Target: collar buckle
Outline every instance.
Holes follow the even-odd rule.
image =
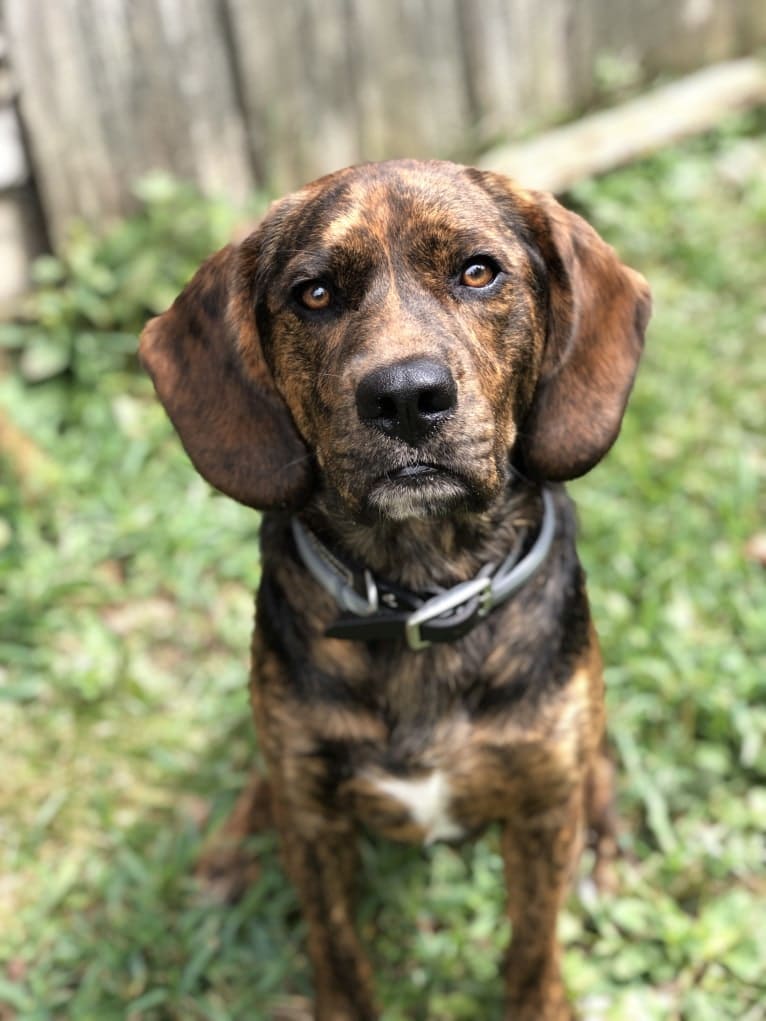
[[[423,638],[421,632],[422,625],[478,597],[482,606],[486,605],[491,589],[491,579],[485,576],[475,578],[459,584],[445,592],[433,597],[408,616],[404,627],[407,646],[414,651],[419,651],[431,645],[431,641]]]

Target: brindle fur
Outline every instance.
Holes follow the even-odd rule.
[[[588,471],[615,440],[640,354],[650,304],[646,284],[581,220],[547,195],[525,191],[503,177],[444,163],[401,161],[352,168],[322,179],[275,204],[252,235],[208,260],[172,307],[143,331],[140,354],[195,466],[207,479],[237,500],[266,511],[262,525],[263,579],[258,596],[251,687],[254,716],[268,770],[270,811],[306,916],[318,1021],[370,1021],[378,1016],[369,966],[354,929],[355,833],[362,826],[397,840],[422,841],[427,835],[404,805],[375,783],[384,777],[416,779],[440,770],[449,785],[449,817],[468,834],[500,823],[513,934],[505,968],[508,1020],[563,1021],[572,1017],[560,976],[555,924],[589,820],[602,860],[613,852],[609,769],[603,757],[603,686],[600,658],[576,551],[574,512],[560,482]],[[546,563],[521,591],[461,640],[412,653],[402,642],[346,642],[324,636],[339,608],[303,567],[292,542],[288,512],[297,512],[337,552],[414,591],[458,582],[505,554],[519,530],[540,525],[539,480],[553,482],[558,529]],[[455,410],[416,444],[385,434],[359,419],[355,396],[360,379],[379,367],[423,356],[450,366],[458,394]],[[491,255],[500,272],[490,287],[474,291],[460,283],[461,267],[478,255]],[[264,789],[253,785],[240,800],[229,837],[263,818]],[[331,307],[311,313],[295,297],[314,279],[331,288]],[[439,466],[439,474],[416,486],[391,477],[417,462]]]

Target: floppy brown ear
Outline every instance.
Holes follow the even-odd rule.
[[[596,465],[616,440],[638,365],[651,306],[649,287],[642,276],[621,263],[612,248],[579,216],[563,208],[551,195],[531,193],[535,202],[525,211],[545,263],[549,289],[549,303],[546,343],[540,377],[526,418],[520,429],[518,447],[522,469],[532,477],[559,481],[578,477]]]
[[[205,262],[168,311],[150,321],[141,334],[139,356],[194,466],[209,483],[233,498],[254,508],[295,507],[305,502],[311,487],[313,470],[310,456],[295,428],[288,409],[276,391],[258,341],[253,312],[248,296],[237,291],[237,248],[230,245]]]

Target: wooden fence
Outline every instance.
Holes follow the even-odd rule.
[[[223,192],[240,199],[255,185],[281,191],[347,162],[400,155],[472,158],[487,145],[573,115],[617,90],[749,51],[766,41],[766,2],[756,0],[283,0],[5,0],[2,10],[23,125],[50,235],[58,241],[72,215],[98,222],[132,208],[131,182],[157,167],[197,182],[205,192]]]

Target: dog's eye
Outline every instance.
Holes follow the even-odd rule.
[[[331,302],[331,291],[321,283],[313,282],[299,290],[297,296],[300,303],[306,308],[312,311],[319,311],[328,308]]]
[[[494,262],[488,259],[477,258],[469,261],[463,269],[460,278],[460,283],[465,286],[473,288],[482,288],[487,286],[493,282],[497,275],[498,271]]]

